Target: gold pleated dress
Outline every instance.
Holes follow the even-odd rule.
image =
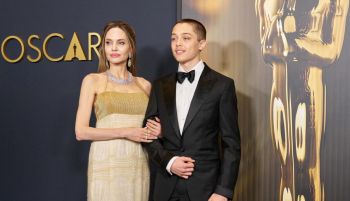
[[[92,141],[90,149],[88,171],[88,201],[147,201],[149,193],[149,170],[147,153],[140,143],[124,139],[114,139],[116,140],[96,141]],[[111,91],[105,91],[96,96],[94,104],[95,112],[97,120],[96,125],[97,128],[112,128],[135,127],[142,127],[144,117],[148,101],[148,97],[144,92],[130,93],[126,93]]]

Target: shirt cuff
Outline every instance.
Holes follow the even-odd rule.
[[[178,158],[178,156],[175,156],[171,158],[166,167],[167,172],[171,175],[172,175],[172,173],[170,169],[176,158]]]

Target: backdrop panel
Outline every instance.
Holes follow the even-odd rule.
[[[349,0],[312,1],[266,0],[247,1],[243,0],[187,0],[182,2],[182,17],[200,19],[208,28],[208,46],[203,56],[210,66],[234,79],[237,87],[240,125],[242,141],[242,161],[234,199],[242,201],[260,200],[265,201],[317,201],[350,200],[350,192],[344,189],[350,185],[349,169],[350,165],[349,155],[350,107],[350,90],[349,71],[350,28],[348,10]]]
[[[25,200],[46,201],[70,201],[86,200],[86,192],[87,162],[89,143],[75,141],[74,125],[81,81],[86,74],[97,71],[98,58],[94,48],[99,41],[97,33],[101,33],[103,26],[109,21],[118,19],[125,20],[134,27],[137,35],[138,74],[151,81],[163,74],[176,70],[170,51],[170,36],[172,24],[176,21],[177,5],[175,1],[156,0],[151,2],[139,0],[73,1],[64,0],[60,1],[46,1],[42,0],[20,1],[1,1],[0,12],[0,42],[1,46],[0,65],[0,132],[1,136],[0,157],[0,201],[21,201]]]

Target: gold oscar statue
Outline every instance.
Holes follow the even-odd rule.
[[[259,19],[261,47],[264,61],[272,67],[273,75],[270,104],[270,119],[272,140],[279,157],[281,166],[281,173],[279,193],[279,201],[325,201],[324,183],[321,179],[320,166],[320,145],[325,132],[326,118],[326,84],[323,79],[324,70],[332,65],[340,55],[344,39],[346,20],[349,4],[349,0],[256,0],[256,13]]]

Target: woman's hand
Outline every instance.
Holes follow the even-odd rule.
[[[155,117],[154,121],[153,119],[149,119],[147,120],[146,127],[148,130],[149,135],[153,136],[154,137],[160,138],[162,137],[161,132],[161,128],[160,119],[157,117]]]
[[[149,134],[149,129],[148,131],[147,127],[143,127],[145,128],[129,128],[126,134],[125,138],[132,141],[139,142],[149,143],[156,139],[157,139],[157,137]]]

